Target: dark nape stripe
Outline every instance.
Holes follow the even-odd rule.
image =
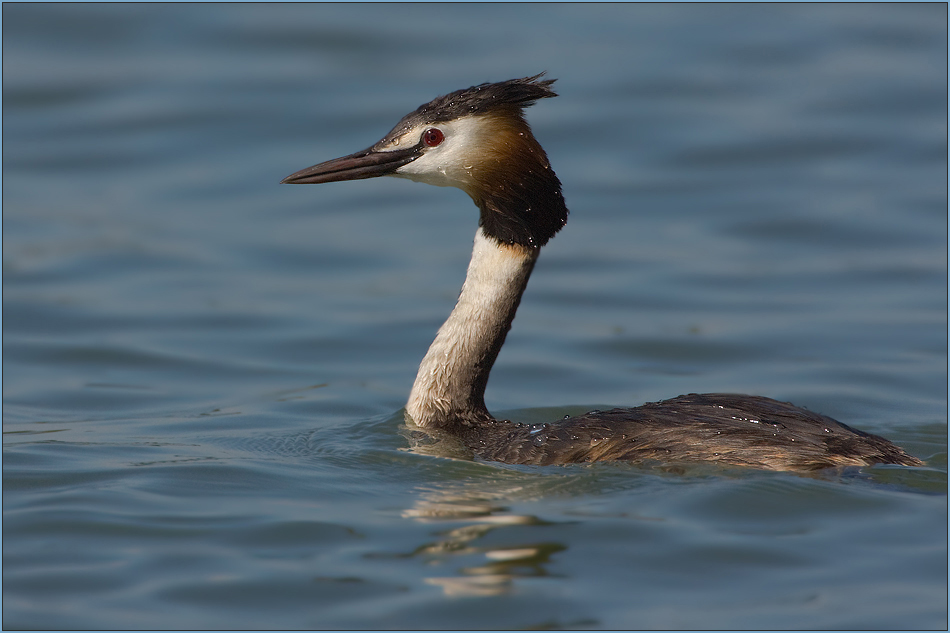
[[[520,245],[529,248],[541,248],[566,224],[569,213],[562,194],[561,185],[553,170],[548,169],[544,172],[524,175],[518,186],[505,188],[499,193],[491,193],[475,201],[481,211],[479,224],[485,233],[503,243]]]

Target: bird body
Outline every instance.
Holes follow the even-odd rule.
[[[538,99],[557,96],[542,75],[476,86],[439,97],[408,114],[381,140],[364,151],[306,168],[283,179],[285,183],[321,183],[389,175],[464,190],[481,210],[471,259],[458,302],[422,360],[406,406],[406,415],[413,423],[435,434],[447,434],[460,440],[475,456],[494,461],[537,465],[608,460],[678,462],[708,462],[776,470],[806,471],[835,466],[859,466],[882,462],[915,466],[923,463],[886,440],[793,405],[758,396],[727,394],[692,394],[634,408],[596,411],[546,424],[526,425],[493,418],[483,402],[490,371],[504,342],[542,246],[565,225],[568,215],[559,180],[523,115],[523,109]]]

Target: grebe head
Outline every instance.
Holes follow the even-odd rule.
[[[542,73],[532,77],[479,85],[438,97],[407,115],[381,140],[365,150],[304,169],[285,178],[282,182],[294,184],[321,183],[386,176],[400,177],[438,186],[456,187],[468,193],[481,211],[480,225],[486,234],[501,242],[535,248],[543,246],[566,222],[568,212],[563,199],[560,182],[551,167],[547,157],[524,118],[523,110],[539,99],[557,96],[550,86],[555,80],[540,80]]]

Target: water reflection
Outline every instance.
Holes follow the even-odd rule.
[[[566,545],[551,542],[510,544],[503,547],[478,545],[478,541],[494,531],[515,526],[542,525],[547,523],[535,516],[515,514],[496,502],[500,499],[524,493],[524,485],[512,485],[491,490],[489,482],[466,482],[433,489],[423,489],[415,505],[402,513],[403,517],[426,523],[461,524],[436,533],[438,540],[423,545],[413,552],[413,556],[424,557],[429,565],[439,566],[461,557],[475,557],[481,564],[460,566],[457,576],[433,576],[425,578],[425,583],[440,586],[446,596],[488,596],[509,593],[516,578],[550,576],[546,568],[552,555],[566,549]]]

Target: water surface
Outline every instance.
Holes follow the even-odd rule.
[[[945,5],[3,5],[3,624],[5,628],[710,628],[947,628],[947,10]],[[535,105],[528,116],[563,183],[571,222],[544,250],[489,386],[487,403],[497,414],[532,423],[609,405],[633,405],[689,392],[738,391],[786,399],[891,439],[928,462],[924,468],[877,467],[810,477],[739,470],[642,468],[621,464],[529,469],[412,453],[401,411],[419,360],[458,295],[478,214],[464,193],[390,179],[305,187],[276,184],[294,170],[369,146],[418,104],[460,87],[537,73],[547,69],[561,96]]]

